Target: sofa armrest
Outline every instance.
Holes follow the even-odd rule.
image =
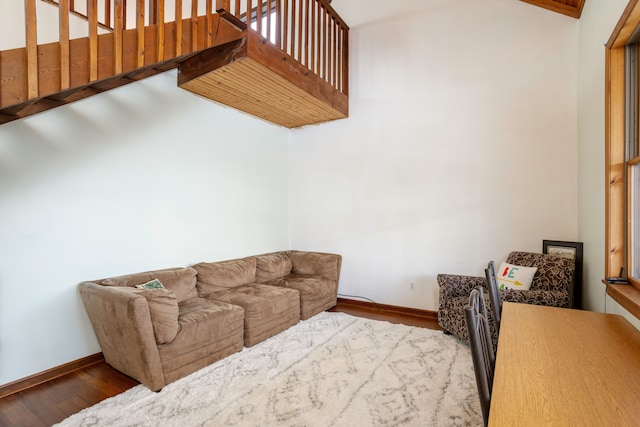
[[[134,378],[154,391],[161,389],[166,383],[158,349],[155,339],[147,299],[125,287],[105,286],[90,282],[84,282],[79,285],[79,291],[106,361],[116,369]]]
[[[468,297],[470,293],[475,287],[480,286],[486,290],[487,288],[486,277],[445,274],[438,274],[437,279],[439,287],[440,300],[448,300],[459,297],[466,296]]]
[[[287,253],[292,263],[292,274],[299,274],[324,277],[331,280],[339,281],[341,266],[342,256],[335,254],[317,252],[295,251],[288,251]]]

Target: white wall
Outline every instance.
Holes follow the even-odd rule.
[[[334,0],[332,4],[351,25],[351,118],[290,132],[201,99],[175,87],[175,73],[168,73],[0,127],[0,385],[100,351],[76,290],[82,280],[289,248],[333,251],[344,255],[340,292],[370,297],[383,303],[435,310],[437,306],[436,274],[443,272],[480,275],[488,259],[501,260],[513,249],[540,251],[542,239],[585,241],[585,298],[589,309],[604,310],[603,265],[604,235],[604,47],[627,0],[587,1],[580,21],[512,0],[401,0],[391,12],[378,0]],[[606,311],[625,312],[609,298]]]
[[[394,3],[396,17],[350,28],[351,113],[348,119],[292,132],[291,157],[291,230],[293,248],[330,250],[344,255],[340,293],[364,296],[382,303],[437,310],[437,273],[482,274],[488,260],[503,260],[511,250],[541,251],[542,239],[575,240],[577,236],[577,73],[578,23],[573,19],[513,0],[433,0],[421,2],[407,0],[410,12],[401,16],[402,4]],[[336,0],[332,3],[340,13],[342,4],[356,11],[368,11],[366,0]],[[410,282],[418,289],[409,291]]]
[[[622,313],[633,321],[638,321],[610,298],[604,299],[605,287],[601,282],[604,277],[605,237],[605,135],[604,131],[605,81],[605,45],[627,4],[628,0],[586,1],[579,24],[580,45],[579,54],[579,110],[578,121],[579,143],[578,157],[579,167],[579,184],[578,188],[579,206],[579,239],[584,242],[584,295],[585,309]]]
[[[76,288],[80,281],[155,269],[189,265],[201,261],[221,260],[289,248],[288,187],[288,131],[215,104],[177,88],[175,71],[167,73],[0,127],[0,385],[100,351]]]

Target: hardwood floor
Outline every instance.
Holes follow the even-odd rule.
[[[92,364],[50,381],[7,396],[0,399],[0,426],[23,427],[40,427],[50,426],[85,408],[93,405],[105,399],[116,395],[136,386],[138,382],[112,368],[103,359]],[[361,302],[352,300],[339,299],[338,305],[329,311],[349,313],[356,316],[433,329],[440,329],[434,312]]]

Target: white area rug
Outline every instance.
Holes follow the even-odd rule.
[[[67,418],[57,426],[286,426],[482,426],[482,419],[469,348],[454,338],[437,331],[354,317],[343,313],[321,313],[264,342],[228,357],[163,388],[161,392],[155,393],[140,385]]]

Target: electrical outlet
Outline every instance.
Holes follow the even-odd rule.
[[[411,291],[415,291],[415,287],[414,283],[410,283],[410,285],[409,290]]]

